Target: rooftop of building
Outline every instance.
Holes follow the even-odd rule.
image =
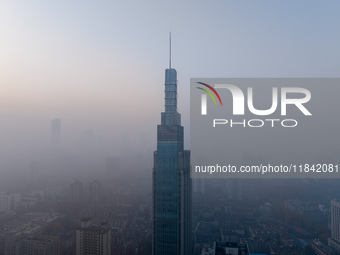
[[[215,242],[214,247],[214,255],[228,255],[235,254],[233,250],[231,254],[230,251],[227,249],[237,249],[238,255],[250,255],[250,253],[247,245],[245,244],[240,244],[233,242]]]

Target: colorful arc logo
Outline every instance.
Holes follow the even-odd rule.
[[[208,94],[213,100],[215,104],[216,105],[217,105],[216,101],[213,95],[209,90],[200,87],[196,87],[201,90],[202,90],[207,93],[206,94],[202,94],[201,109],[201,113],[202,115],[206,115],[207,113],[207,95]],[[222,102],[220,97],[216,90],[211,86],[205,83],[200,82],[196,82],[210,89],[217,97],[218,98],[221,105],[222,107]]]
[[[199,82],[197,82],[197,83],[207,87],[208,88],[217,96],[222,107],[222,102],[220,97],[216,90],[211,86],[205,83]],[[199,87],[197,87],[197,88],[202,90],[206,92],[213,100],[215,104],[216,105],[217,105],[216,101],[214,97],[211,92],[206,89]]]

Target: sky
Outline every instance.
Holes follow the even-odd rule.
[[[40,150],[42,142],[50,140],[51,119],[61,118],[63,142],[71,148],[83,130],[92,130],[107,148],[116,148],[107,153],[118,153],[122,135],[128,133],[131,141],[135,141],[142,134],[148,138],[148,149],[156,150],[156,127],[160,122],[160,114],[164,109],[164,72],[169,62],[169,33],[172,32],[172,67],[178,71],[178,109],[182,116],[182,123],[185,128],[185,147],[190,149],[189,132],[190,123],[189,110],[190,96],[189,92],[190,78],[247,77],[339,77],[340,71],[340,1],[207,1],[182,1],[178,0],[168,1],[35,1],[19,1],[0,0],[0,152],[19,152],[24,147]]]

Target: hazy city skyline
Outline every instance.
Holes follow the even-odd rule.
[[[168,230],[176,226],[182,230],[180,235],[171,232],[173,240],[185,242],[191,255],[218,252],[217,246],[241,249],[248,247],[251,254],[267,254],[314,255],[316,250],[329,254],[333,251],[328,244],[329,239],[338,228],[331,205],[340,193],[339,180],[299,179],[275,179],[271,180],[225,179],[193,180],[192,201],[190,195],[190,179],[184,173],[189,169],[190,129],[190,78],[246,77],[292,77],[339,77],[340,46],[340,2],[332,1],[201,1],[86,1],[20,1],[0,0],[0,254],[22,255],[34,250],[54,250],[53,254],[75,255],[89,235],[95,238],[86,243],[95,244],[95,239],[105,236],[108,254],[130,254],[151,255],[153,243],[166,253],[172,253],[168,247],[180,248],[171,241]],[[174,125],[167,124],[179,121],[175,103],[177,96],[172,89],[166,92],[168,105],[164,105],[164,72],[169,66],[169,32],[172,32],[172,68],[176,68],[179,76],[167,85],[172,87],[178,78],[178,110],[182,117],[181,127],[177,126],[177,139],[168,140]],[[154,222],[158,222],[157,243],[152,239]],[[152,174],[152,162],[157,166],[157,176]],[[182,176],[167,174],[177,169]],[[326,141],[318,133],[315,140]],[[338,149],[333,149],[334,157],[338,158]],[[302,127],[301,132],[308,135],[308,129]],[[328,93],[322,93],[324,101]],[[167,221],[169,216],[176,221]]]
[[[38,1],[0,1],[0,30],[3,38],[0,42],[0,63],[1,117],[0,138],[2,142],[1,151],[6,154],[27,148],[40,151],[44,140],[49,140],[51,119],[60,118],[62,122],[61,143],[67,147],[73,148],[83,130],[92,130],[95,135],[105,141],[99,144],[105,151],[119,144],[121,135],[128,132],[132,138],[146,133],[152,151],[156,145],[156,126],[160,117],[159,109],[164,109],[162,97],[155,96],[163,94],[164,76],[163,71],[168,65],[168,35],[172,30],[173,44],[173,64],[179,71],[179,109],[182,113],[186,148],[189,148],[189,77],[339,77],[339,29],[339,2],[251,1],[234,2],[230,1],[202,1],[188,2],[174,1],[163,3],[153,1],[142,3],[134,1],[93,3],[89,1],[75,2],[59,1],[54,3]]]

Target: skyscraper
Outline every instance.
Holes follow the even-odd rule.
[[[184,150],[183,133],[183,128],[181,125],[181,117],[177,110],[177,73],[175,69],[171,68],[171,38],[170,41],[170,55],[169,68],[165,70],[165,112],[161,112],[161,125],[157,125],[157,149],[154,153],[153,182],[153,241],[152,245],[153,255],[191,255],[191,190],[190,167],[190,151]]]

